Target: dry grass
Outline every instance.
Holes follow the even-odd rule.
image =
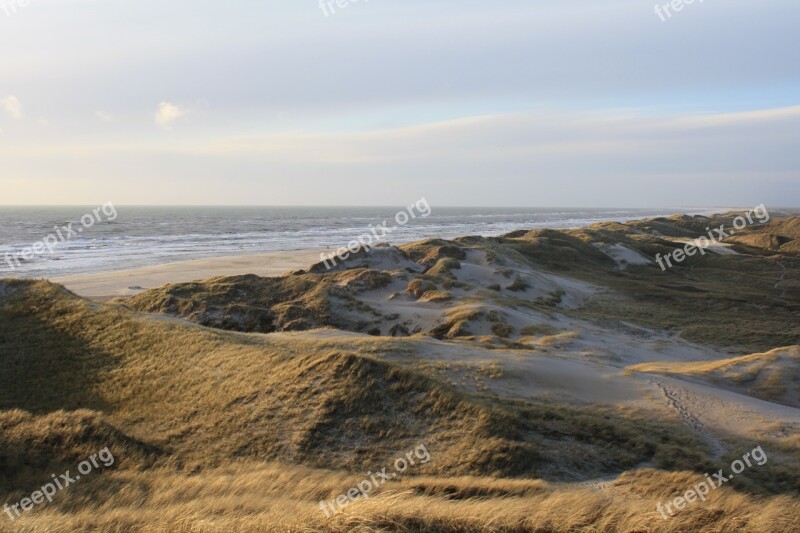
[[[666,490],[672,477],[687,469],[701,472],[710,469],[701,443],[684,428],[670,421],[653,421],[635,410],[502,401],[456,392],[441,381],[372,357],[384,352],[413,353],[417,341],[347,337],[316,340],[296,334],[265,336],[216,331],[184,322],[134,314],[120,307],[91,304],[45,282],[3,282],[0,304],[0,354],[5,371],[0,376],[0,466],[3,472],[0,501],[15,502],[106,445],[118,460],[114,470],[100,472],[61,493],[53,505],[41,506],[14,524],[14,531],[511,531],[569,531],[591,526],[598,532],[662,526],[653,512],[654,499],[646,494],[621,497],[555,481],[620,472],[646,461],[677,472],[655,471],[641,486],[656,492]],[[319,510],[318,501],[336,496],[420,441],[426,443],[433,459],[371,499],[356,503],[328,521]],[[765,504],[732,488],[722,492],[711,517],[696,511],[670,521],[676,531],[700,517],[710,528],[738,521],[757,528],[760,521],[776,526],[773,509],[783,508],[784,518],[798,506],[793,496],[768,496]],[[496,371],[486,367],[486,380]],[[340,471],[319,470],[323,465]]]
[[[41,506],[15,523],[13,531],[36,533],[54,533],[82,531],[133,531],[148,533],[312,532],[340,532],[357,531],[531,533],[582,531],[664,532],[669,533],[738,531],[780,533],[797,531],[800,526],[800,499],[791,496],[753,497],[725,487],[712,491],[706,503],[697,502],[674,517],[664,521],[655,506],[692,487],[701,478],[689,472],[665,473],[648,469],[624,475],[607,489],[597,490],[579,485],[556,485],[535,481],[520,481],[470,477],[443,479],[410,476],[390,482],[367,500],[357,500],[329,519],[320,510],[319,500],[334,498],[366,477],[282,464],[239,464],[189,475],[159,468],[145,472],[118,471],[101,473],[92,482],[74,486],[58,495],[53,505]],[[12,531],[7,520],[0,520],[0,532]]]
[[[54,411],[89,409],[103,414],[102,420],[126,438],[133,439],[180,461],[186,468],[218,466],[232,460],[269,459],[340,468],[357,468],[366,462],[382,462],[409,443],[423,440],[438,451],[438,461],[427,466],[438,474],[482,474],[559,477],[576,470],[598,473],[624,469],[654,458],[669,466],[676,461],[674,450],[692,436],[671,423],[648,422],[646,414],[545,404],[508,404],[457,391],[440,380],[372,355],[414,349],[414,340],[369,339],[311,340],[295,336],[266,336],[217,331],[176,320],[135,314],[118,307],[92,304],[45,282],[5,282],[4,287],[14,293],[4,298],[0,312],[3,372],[0,376],[0,409],[20,409],[42,417]],[[698,456],[685,457],[682,467],[698,467],[703,464]]]

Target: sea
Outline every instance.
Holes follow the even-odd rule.
[[[430,206],[425,203],[410,210],[399,207],[182,207],[125,206],[23,207],[0,207],[0,278],[46,278],[116,271],[195,259],[306,249],[330,250],[342,247],[378,226],[389,227],[385,242],[397,244],[435,237],[446,238],[471,235],[494,236],[521,229],[550,228],[575,228],[601,221],[624,221],[682,213],[705,214],[727,211],[728,208],[598,209],[574,208],[475,208]],[[416,217],[398,216],[401,210]]]

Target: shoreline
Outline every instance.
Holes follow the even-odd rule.
[[[295,250],[275,251],[194,259],[111,271],[44,278],[52,282],[60,284],[82,297],[101,302],[117,297],[131,296],[146,290],[169,284],[201,280],[219,276],[232,276],[248,274],[263,276],[277,276],[295,270],[306,269],[322,260],[320,254],[333,252],[327,248],[305,248]],[[589,226],[598,223],[597,222],[565,227],[554,226],[551,228],[561,230]],[[629,222],[644,219],[625,216],[624,221]],[[685,213],[685,215],[702,214],[709,217],[710,213]],[[778,212],[775,216],[784,216],[788,213]],[[536,226],[529,229],[541,229]],[[406,242],[403,240],[392,243]]]
[[[169,284],[194,281],[220,276],[232,276],[250,274],[268,277],[308,268],[319,261],[320,253],[325,250],[304,249],[285,252],[269,252],[257,254],[229,256],[190,260],[102,273],[46,278],[51,282],[59,284],[80,296],[100,302],[119,297],[131,296],[146,290]]]
[[[335,217],[326,211],[320,211],[275,213],[268,209],[248,214],[241,224],[236,221],[243,216],[236,208],[224,209],[209,219],[197,218],[196,214],[160,208],[152,212],[132,207],[129,213],[120,212],[120,218],[112,224],[95,225],[88,243],[78,240],[57,244],[56,255],[39,258],[36,252],[19,266],[5,263],[22,250],[33,246],[45,237],[40,230],[41,213],[35,211],[6,215],[6,225],[0,229],[0,249],[6,256],[0,267],[0,277],[31,279],[71,278],[75,276],[106,273],[201,259],[343,247],[370,229],[366,222],[377,222],[384,213],[351,209]],[[434,238],[449,239],[472,235],[493,237],[520,230],[549,229],[560,230],[573,229],[611,221],[625,222],[686,213],[709,213],[718,211],[628,209],[606,210],[563,208],[510,210],[506,208],[468,210],[460,208],[441,208],[441,214],[433,213],[423,222],[403,226],[403,230],[384,236],[382,242],[397,245]],[[69,209],[55,209],[50,217],[72,221],[73,215]],[[168,226],[163,235],[157,230],[162,223]],[[204,224],[209,224],[213,231],[203,231]],[[342,222],[343,218],[352,217],[352,222]],[[229,243],[226,236],[234,237]]]

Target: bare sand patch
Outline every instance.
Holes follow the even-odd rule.
[[[670,237],[668,240],[675,243],[686,244],[690,243],[700,248],[722,255],[735,255],[739,254],[732,248],[732,244],[716,242],[708,244],[707,246],[703,246],[695,239],[674,237]]]

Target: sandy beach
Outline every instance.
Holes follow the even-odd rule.
[[[115,297],[135,295],[145,290],[169,284],[205,279],[212,277],[251,274],[262,276],[273,276],[300,269],[304,269],[319,261],[320,250],[301,250],[297,251],[277,252],[238,256],[223,257],[186,261],[133,269],[102,273],[51,278],[50,281],[60,284],[78,295],[97,301],[105,301]]]

